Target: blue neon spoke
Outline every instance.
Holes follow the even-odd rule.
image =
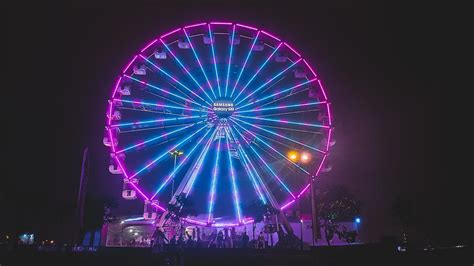
[[[240,205],[240,201],[238,189],[235,176],[235,170],[232,161],[232,156],[230,150],[230,143],[229,138],[230,140],[230,135],[226,130],[226,141],[228,153],[228,158],[230,166],[230,175],[232,183],[232,191],[234,204],[234,208],[237,214],[238,219],[239,223],[242,223],[241,210]]]
[[[235,25],[234,23],[233,28],[231,40],[230,49],[229,61],[228,64],[227,73],[225,89],[224,97],[227,97],[227,95],[229,79],[231,64],[233,52],[234,43],[235,31]]]
[[[113,99],[113,101],[117,101],[126,103],[137,104],[152,106],[159,107],[174,109],[186,110],[197,111],[201,111],[197,109],[183,107],[177,106],[168,105],[162,104],[152,103],[140,101],[132,100],[117,99]]]
[[[201,143],[206,136],[208,135],[211,130],[210,128],[205,134],[205,135],[201,137],[194,147],[187,153],[183,159],[176,167],[166,178],[159,187],[156,191],[150,199],[154,199],[169,182],[181,168],[188,160],[191,155],[193,154],[196,149]]]
[[[239,115],[235,115],[235,117],[237,117],[254,120],[260,120],[262,121],[273,122],[281,124],[286,124],[295,125],[312,127],[321,128],[329,128],[331,127],[319,124],[314,124],[299,122],[285,120],[277,119],[265,118],[257,116],[249,116]]]
[[[212,103],[213,100],[206,92],[199,83],[179,59],[171,50],[165,42],[161,39],[160,40],[161,42],[164,46],[169,52],[175,60],[185,72],[194,82],[199,88],[209,99]]]
[[[209,79],[207,75],[196,51],[197,50],[195,50],[190,38],[185,29],[183,29],[183,30],[192,50],[196,60],[197,61],[204,76],[209,87],[209,89],[212,93],[215,99],[217,98],[214,91]]]
[[[215,52],[214,45],[215,39],[213,39],[211,28],[209,23],[208,25],[209,36],[211,43],[211,48],[213,60],[216,77],[216,81],[218,88],[218,93],[220,98],[222,96],[221,91],[219,77],[217,67],[216,57]]]
[[[251,113],[256,112],[273,110],[277,110],[291,108],[298,108],[306,106],[310,106],[317,105],[325,104],[328,102],[324,101],[319,101],[317,102],[301,103],[297,104],[287,105],[275,106],[264,108],[256,108],[248,110],[239,111],[235,111],[234,114],[246,113],[251,112]]]
[[[211,222],[213,210],[215,199],[216,190],[217,178],[219,170],[219,157],[221,141],[221,139],[219,136],[216,154],[216,158],[213,169],[211,186],[210,193],[209,203],[208,212],[208,224],[212,223]],[[220,126],[217,130],[221,130]]]
[[[248,146],[259,159],[262,163],[272,175],[282,186],[293,198],[296,198],[289,188],[273,170],[254,148],[250,145],[248,145]],[[237,132],[240,134],[241,138],[243,138],[243,134],[242,136],[240,132]]]
[[[272,131],[253,124],[242,120],[237,118],[233,118],[231,117],[230,119],[235,122],[234,120],[236,120],[248,125],[259,129],[271,134],[287,140],[300,145],[316,151],[324,154],[327,152],[318,149],[306,144],[293,139],[277,133]]]
[[[131,176],[128,178],[132,178],[136,176],[147,169],[166,156],[168,156],[171,151],[175,150],[198,133],[207,127],[207,125],[204,126],[197,130],[181,141],[177,144],[176,144],[171,148],[164,152],[158,156],[152,161],[142,168],[136,172]]]
[[[244,154],[245,152],[243,149],[241,144],[236,142],[237,143],[240,156],[243,165],[249,178],[252,183],[256,193],[258,197],[259,197],[263,204],[266,204],[266,201],[254,176],[251,170]],[[232,129],[233,128],[229,128],[230,131],[235,141],[237,138]]]
[[[192,116],[184,117],[164,118],[151,120],[139,121],[124,123],[122,123],[110,125],[112,128],[115,127],[121,127],[139,125],[150,124],[163,122],[172,121],[178,121],[190,119],[202,118],[203,116],[199,115],[201,116]]]
[[[308,175],[310,175],[310,173],[306,170],[294,162],[292,161],[286,156],[274,148],[267,142],[256,135],[258,133],[255,133],[241,126],[240,124],[236,123],[234,124],[238,126],[241,128],[245,131],[252,135],[254,138],[258,140],[267,147],[279,155],[287,161],[298,168],[302,171]]]
[[[256,89],[252,91],[252,92],[237,103],[236,105],[238,105],[242,102],[250,97],[259,91],[274,80],[279,77],[285,73],[294,66],[302,60],[300,59],[298,59],[298,60],[294,62],[289,66],[283,70],[281,71],[270,79]]]
[[[241,70],[235,83],[233,89],[231,93],[230,98],[232,98],[236,88],[244,70],[249,59],[251,55],[256,42],[257,42],[258,36],[259,38],[260,31],[258,31],[249,51],[243,65],[242,64]]]
[[[159,71],[178,84],[185,89],[198,98],[208,105],[212,105],[204,99],[186,86],[167,72],[155,64],[150,60],[142,55],[139,56],[142,58],[150,64]]]
[[[203,123],[205,120],[194,123],[190,125],[187,125],[172,131],[171,132],[167,132],[155,137],[142,141],[137,144],[130,146],[116,152],[117,154],[122,153],[137,147],[142,146],[149,143],[163,138],[173,134],[189,128],[201,123]]]
[[[287,88],[283,90],[269,95],[262,98],[255,100],[257,101],[250,102],[242,106],[236,107],[236,110],[240,110],[246,107],[257,103],[284,93],[300,87],[315,81],[317,80],[315,77],[314,79],[308,80],[306,81],[291,87]]]
[[[209,139],[200,155],[199,155],[198,159],[191,169],[196,169],[194,170],[198,172],[197,173],[194,177],[190,177],[192,178],[190,182],[191,182],[189,190],[186,191],[186,198],[192,190],[193,187],[198,175],[201,170],[204,161],[207,156],[210,146],[217,132],[217,130],[215,130]],[[198,164],[197,166],[195,165]]]
[[[195,101],[190,98],[186,98],[176,94],[170,91],[159,87],[148,83],[133,77],[128,75],[124,74],[124,76],[151,88],[155,89],[162,92],[166,94],[168,94],[185,101],[185,102],[189,102],[204,108],[209,109],[209,107],[204,106],[201,104]]]
[[[273,56],[281,46],[282,45],[281,41],[279,44],[270,55],[259,68],[256,72],[251,78],[244,86],[233,100],[236,101],[238,98],[248,86],[255,78],[264,67],[265,67],[268,62]]]

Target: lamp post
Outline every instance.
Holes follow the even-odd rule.
[[[311,160],[311,154],[307,152],[303,152],[299,153],[298,152],[293,150],[288,152],[287,155],[290,161],[294,162],[299,168],[301,163],[302,164],[306,164],[310,162]],[[300,240],[301,250],[303,250],[303,229],[302,208],[302,203],[301,198],[299,202],[300,220],[300,230],[301,228]],[[313,246],[314,244],[314,219],[312,219],[313,226],[312,224]],[[313,185],[313,181],[311,176],[310,179],[311,192],[312,194]],[[313,211],[313,198],[311,196],[312,209],[312,213]]]
[[[170,155],[174,157],[174,164],[173,173],[176,169],[176,167],[177,157],[183,155],[183,151],[177,150],[173,150],[175,151],[170,152]],[[174,193],[174,177],[172,180],[171,199],[173,197]]]
[[[301,224],[300,228],[301,232],[300,230],[300,236],[301,240],[300,245],[301,250],[303,250],[303,219],[300,220],[300,226]],[[300,215],[301,217],[301,212]]]

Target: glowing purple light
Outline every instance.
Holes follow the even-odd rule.
[[[293,200],[292,200],[281,207],[280,210],[284,210],[285,209],[295,202],[294,198]]]
[[[162,35],[160,38],[164,38],[181,30],[181,28],[178,28],[172,31]]]
[[[301,56],[297,51],[296,53],[296,50],[289,45],[290,44],[284,43],[284,45],[297,55],[298,57],[302,57]]]
[[[135,55],[133,58],[127,65],[123,70],[122,73],[125,73],[133,63],[136,59],[138,56],[139,55]]]
[[[209,24],[216,25],[231,25],[234,23],[228,22],[212,22]]]
[[[194,24],[186,26],[183,28],[187,29],[195,27],[202,26],[206,25],[208,23],[196,23],[198,24]]]
[[[240,27],[245,28],[256,31],[259,30],[257,28],[241,24],[235,24]]]
[[[141,50],[140,53],[143,53],[145,51],[151,46],[159,40],[157,39],[155,39],[152,41]]]
[[[266,35],[280,42],[282,40],[269,33],[262,30],[261,32]]]

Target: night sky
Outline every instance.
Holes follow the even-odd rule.
[[[375,2],[343,1],[315,3],[311,5],[291,0],[287,4],[270,2],[257,4],[248,1],[233,5],[210,1],[191,4],[179,1],[114,4],[77,3],[69,5],[17,6],[8,10],[7,37],[8,49],[3,51],[8,57],[2,95],[4,109],[2,113],[3,146],[1,199],[2,233],[29,230],[55,237],[54,227],[73,212],[79,181],[82,151],[87,145],[91,153],[91,170],[88,188],[88,207],[107,198],[120,196],[121,180],[107,173],[108,151],[102,144],[107,99],[118,74],[131,57],[147,42],[170,29],[196,22],[219,20],[241,22],[274,32],[292,44],[315,65],[333,103],[336,145],[333,151],[333,171],[321,178],[321,184],[343,184],[364,203],[362,218],[363,239],[377,242],[383,235],[398,235],[400,231],[391,214],[391,204],[399,196],[412,202],[415,209],[414,238],[423,240],[429,237],[441,243],[472,241],[472,188],[470,182],[473,172],[464,172],[462,159],[469,137],[462,136],[466,121],[459,118],[468,106],[456,101],[462,96],[454,92],[459,88],[472,90],[472,82],[462,81],[472,76],[472,40],[462,40],[472,34],[472,18],[463,14],[473,8],[405,4],[391,5]],[[472,147],[469,143],[470,160],[472,164]]]

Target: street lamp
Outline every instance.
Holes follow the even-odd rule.
[[[295,151],[291,151],[288,153],[288,157],[291,161],[296,162],[298,161],[298,153]]]
[[[303,152],[301,155],[301,162],[304,163],[308,163],[311,159],[311,157],[309,153]]]
[[[303,245],[304,247],[303,242],[303,222],[304,222],[302,218],[300,221],[301,226],[300,227],[301,232],[300,230],[300,247],[302,251],[303,249]],[[301,210],[300,212],[300,217],[301,215]]]
[[[173,173],[176,169],[176,167],[177,157],[183,155],[183,151],[179,150],[175,150],[171,152],[170,151],[170,155],[174,157],[174,164]],[[173,177],[172,182],[171,197],[173,197],[174,193],[174,179]]]

